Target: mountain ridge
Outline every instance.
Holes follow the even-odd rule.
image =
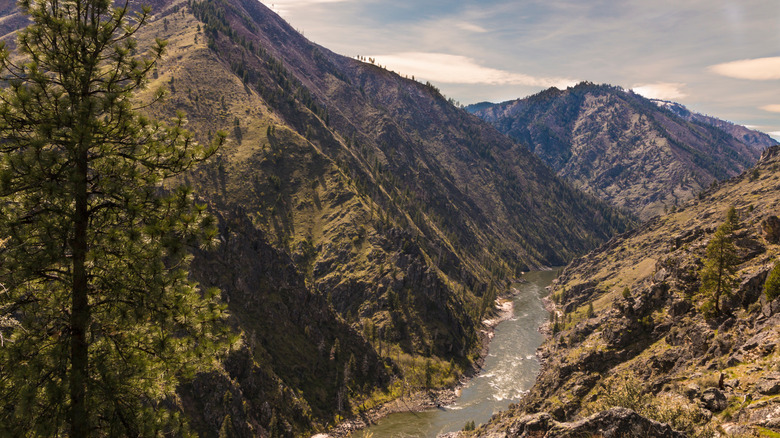
[[[642,97],[620,87],[584,82],[564,90],[550,88],[532,96],[484,108],[475,113],[517,141],[526,144],[559,175],[581,189],[637,214],[642,219],[648,219],[692,198],[713,182],[737,175],[758,160],[761,151],[739,141],[730,134],[707,123],[686,120]]]
[[[650,99],[659,106],[666,108],[678,115],[690,121],[699,121],[714,126],[727,132],[742,142],[755,148],[760,151],[780,143],[765,133],[732,122],[696,112],[679,103],[675,102],[657,99]]]

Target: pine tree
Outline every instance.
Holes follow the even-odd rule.
[[[736,270],[739,260],[737,256],[735,247],[732,241],[732,233],[734,224],[733,217],[730,213],[726,222],[718,228],[707,246],[704,265],[700,273],[701,282],[700,293],[709,297],[704,309],[707,314],[711,312],[717,315],[721,313],[720,303],[721,297],[730,295],[734,286]]]
[[[772,301],[777,298],[780,294],[780,261],[775,263],[773,268],[768,275],[764,285],[764,292],[768,300]]]
[[[726,221],[724,225],[727,225],[730,232],[732,233],[741,227],[739,215],[734,206],[732,205],[727,212]]]
[[[136,14],[112,6],[111,0],[23,0],[18,4],[32,24],[18,33],[17,55],[0,45],[0,72],[4,86],[0,98],[0,234],[5,243],[0,252],[0,317],[3,341],[0,353],[0,436],[158,436],[160,432],[182,430],[182,420],[165,408],[180,379],[210,366],[224,338],[222,319],[224,312],[217,290],[202,291],[188,279],[189,248],[212,241],[216,235],[215,222],[202,205],[194,204],[189,189],[163,186],[164,179],[181,173],[213,153],[223,136],[210,148],[199,147],[184,129],[185,119],[181,114],[168,126],[136,114],[132,94],[143,87],[166,45],[159,40],[142,56],[133,37],[150,16],[147,8]]]

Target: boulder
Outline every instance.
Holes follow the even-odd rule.
[[[764,395],[776,395],[780,394],[780,373],[773,373],[764,377],[756,382],[755,386],[755,390],[760,393]]]
[[[724,394],[719,389],[715,388],[709,388],[702,393],[701,400],[705,408],[713,412],[719,412],[723,410],[728,406],[728,402]]]
[[[774,215],[768,217],[761,223],[763,231],[764,231],[766,240],[770,243],[774,243],[775,244],[780,243],[780,218]]]
[[[586,436],[599,436],[605,438],[620,438],[652,436],[658,438],[673,438],[684,437],[685,435],[672,429],[669,425],[654,421],[640,415],[629,409],[617,407],[597,413],[580,421],[569,423],[558,423],[543,436],[547,438],[570,438]]]
[[[747,423],[752,425],[775,429],[780,429],[780,402],[774,400],[755,403],[747,407]]]
[[[686,300],[679,300],[672,303],[669,311],[671,316],[674,318],[680,317],[690,311],[693,307],[690,301]]]
[[[701,397],[701,390],[699,386],[695,384],[691,384],[687,386],[683,389],[684,396],[685,395],[688,399],[693,400]]]
[[[556,423],[549,413],[539,413],[537,414],[529,415],[521,418],[513,423],[509,428],[507,432],[507,437],[524,437],[541,436],[553,427]]]
[[[765,294],[762,294],[759,302],[762,307],[762,311],[763,315],[769,318],[779,313],[780,313],[780,299],[775,299],[771,301],[768,300]]]
[[[762,358],[772,353],[776,348],[778,340],[777,337],[772,330],[762,330],[747,340],[740,349],[745,352],[752,351],[756,351]]]
[[[736,292],[730,300],[730,306],[734,308],[740,306],[746,309],[752,304],[758,301],[763,295],[763,287],[770,269],[768,266],[753,274],[750,274],[741,280]]]
[[[479,436],[486,438],[500,437],[505,438],[577,438],[587,436],[595,436],[607,438],[651,437],[660,438],[681,438],[685,435],[672,429],[671,426],[643,417],[632,410],[620,407],[616,407],[595,414],[587,418],[575,422],[565,423],[556,422],[549,413],[539,413],[519,418],[512,423],[505,433],[486,433]]]

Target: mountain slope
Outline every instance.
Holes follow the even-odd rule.
[[[708,124],[686,120],[640,96],[617,87],[582,83],[565,91],[552,88],[527,98],[503,103],[475,111],[477,115],[497,127],[500,131],[528,146],[559,175],[585,191],[638,214],[641,219],[647,219],[690,199],[713,182],[735,176],[758,160],[760,150],[739,141],[725,132]]]
[[[256,0],[156,1],[151,3],[156,15],[139,37],[139,47],[146,47],[154,37],[169,40],[168,53],[153,73],[150,90],[138,100],[148,101],[157,85],[171,90],[167,100],[146,110],[152,117],[167,118],[183,110],[196,137],[205,142],[220,129],[228,132],[228,142],[214,158],[182,178],[220,219],[221,247],[211,252],[196,252],[192,274],[201,284],[220,287],[232,315],[229,323],[241,338],[219,368],[181,387],[179,406],[188,414],[192,427],[203,436],[297,436],[322,429],[407,392],[454,384],[471,367],[480,349],[480,326],[497,296],[520,270],[563,263],[626,229],[630,222],[620,212],[561,183],[538,158],[481,121],[449,104],[433,87],[406,80],[390,72],[330,52],[308,41]]]
[[[173,91],[165,106],[152,110],[158,116],[171,115],[174,110],[186,110],[194,131],[203,139],[218,129],[228,129],[230,141],[217,158],[188,177],[188,181],[218,212],[233,211],[264,234],[269,244],[289,258],[303,278],[314,303],[323,298],[338,316],[332,322],[320,321],[323,327],[345,322],[363,337],[386,364],[357,385],[345,378],[355,370],[336,373],[330,386],[307,385],[306,376],[318,376],[318,366],[295,365],[294,360],[255,353],[255,360],[300,394],[311,409],[315,429],[410,390],[454,383],[471,365],[479,346],[479,323],[500,290],[523,268],[562,263],[626,227],[626,218],[595,199],[583,196],[558,180],[537,158],[474,117],[450,105],[434,88],[330,52],[309,42],[259,2],[209,1],[168,5],[147,37],[162,36],[173,42],[167,60],[158,68],[156,84],[167,84]],[[241,316],[247,280],[240,276],[219,283]],[[239,320],[241,329],[261,340],[272,327],[254,329]],[[205,275],[224,277],[216,268],[205,268]]]
[[[723,120],[691,111],[683,105],[674,102],[652,99],[659,106],[667,109],[686,120],[700,122],[714,126],[726,132],[747,145],[752,147],[758,151],[762,151],[766,148],[780,144],[770,136],[762,132],[757,131]]]
[[[545,361],[536,384],[518,406],[496,418],[476,436],[498,436],[490,432],[506,431],[526,413],[546,411],[558,420],[572,420],[612,406],[629,407],[693,436],[711,436],[716,432],[752,437],[763,430],[768,437],[780,430],[777,413],[780,407],[780,299],[770,299],[763,291],[768,274],[780,261],[780,220],[777,216],[780,199],[780,146],[766,150],[756,168],[719,185],[672,214],[651,221],[570,264],[555,283],[550,297],[556,303],[551,336],[539,351]],[[706,257],[706,248],[733,205],[740,220],[732,236],[738,259],[735,288],[721,299],[722,314],[708,313],[707,295],[700,293],[700,272]]]
[[[306,41],[279,18],[255,1],[233,5],[222,2],[205,2],[192,5],[205,24],[199,43],[183,42],[180,51],[210,46],[209,58],[218,53],[218,61],[241,78],[241,86],[234,92],[222,81],[224,100],[212,87],[221,79],[195,66],[181,68],[182,55],[173,54],[177,61],[161,66],[158,82],[174,84],[177,90],[170,98],[168,106],[187,110],[197,133],[229,126],[233,144],[224,150],[221,159],[192,180],[212,200],[249,206],[254,221],[278,239],[277,246],[292,253],[310,245],[316,250],[308,273],[314,287],[358,290],[355,269],[344,269],[352,257],[364,258],[380,244],[365,236],[395,234],[394,240],[413,241],[422,247],[422,260],[435,263],[438,272],[478,293],[488,289],[490,275],[505,277],[524,267],[559,263],[625,226],[625,220],[593,199],[583,197],[555,179],[537,159],[476,119],[451,106],[433,88],[401,78],[389,72],[329,52]],[[334,304],[344,313],[356,301],[333,292]],[[371,244],[353,254],[336,244],[338,240]],[[324,188],[336,202],[324,206],[320,197]],[[512,216],[523,214],[525,221],[514,221]]]

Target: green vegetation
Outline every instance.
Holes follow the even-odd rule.
[[[19,59],[2,45],[0,67],[8,81],[0,96],[1,159],[0,164],[0,234],[5,240],[0,269],[3,346],[0,350],[0,430],[4,436],[158,436],[164,433],[186,433],[183,420],[168,408],[180,379],[211,367],[222,344],[224,312],[216,289],[202,290],[188,279],[189,248],[211,243],[216,235],[215,222],[202,205],[194,204],[186,187],[161,192],[161,180],[181,173],[212,154],[218,145],[204,149],[193,142],[180,115],[168,126],[133,113],[133,93],[142,88],[166,46],[161,40],[149,49],[149,57],[141,58],[133,37],[148,20],[148,8],[135,15],[107,0],[20,2],[20,7],[33,23],[18,34]]]
[[[706,256],[704,260],[704,265],[700,272],[701,284],[699,292],[707,297],[707,300],[702,308],[703,313],[717,315],[721,313],[720,301],[723,296],[730,296],[736,280],[736,268],[739,262],[732,239],[732,234],[738,225],[738,218],[733,206],[728,212],[726,222],[718,228],[708,244],[706,250]]]
[[[601,388],[597,400],[586,407],[585,412],[594,413],[616,407],[623,407],[634,411],[646,417],[669,425],[676,430],[681,431],[693,436],[695,431],[699,430],[708,420],[697,406],[682,400],[656,396],[646,391],[636,379],[628,376],[622,376],[613,379]]]
[[[643,415],[648,413],[652,407],[652,403],[653,396],[646,391],[641,386],[635,379],[625,378],[616,378],[606,387],[600,395],[597,403],[593,405],[591,411],[596,412],[614,407],[622,407],[633,410]]]
[[[772,301],[777,298],[780,294],[780,262],[776,262],[774,267],[769,274],[766,281],[764,285],[764,292],[768,300]]]
[[[763,438],[780,438],[780,433],[774,431],[763,427],[758,427],[759,436]]]

